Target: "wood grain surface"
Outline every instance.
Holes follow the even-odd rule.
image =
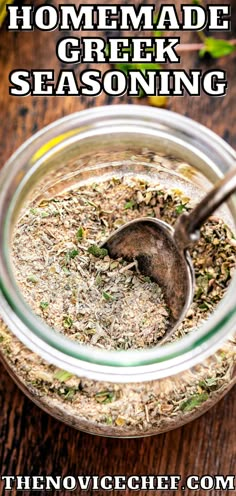
[[[0,475],[12,474],[37,475],[66,475],[95,474],[99,475],[177,474],[181,474],[182,478],[190,474],[234,474],[236,462],[236,438],[235,429],[236,411],[235,388],[207,414],[182,428],[156,437],[133,440],[115,440],[95,437],[75,431],[50,417],[38,408],[19,391],[0,365]],[[97,98],[63,97],[30,97],[22,98],[10,97],[8,91],[8,75],[10,71],[21,68],[32,69],[53,68],[57,73],[64,66],[56,59],[55,50],[56,42],[64,35],[56,30],[49,33],[37,31],[26,33],[8,33],[4,26],[0,32],[0,166],[18,146],[39,129],[56,119],[75,111],[97,105],[116,103],[147,103],[145,99],[139,102],[130,98],[113,99],[103,95]],[[193,118],[206,125],[228,141],[231,145],[236,147],[235,103],[236,99],[236,59],[233,55],[218,61],[200,60],[196,53],[184,53],[182,57],[180,66],[186,69],[197,68],[204,70],[217,67],[227,70],[229,85],[227,95],[223,98],[213,98],[203,94],[199,97],[170,98],[168,104],[170,109]],[[181,41],[198,41],[195,34],[186,33],[181,36]],[[228,491],[205,491],[204,494],[215,495],[234,494]],[[169,496],[172,492],[160,491],[161,496]],[[197,494],[193,491],[184,491],[185,496]],[[116,496],[128,493],[123,491],[115,491]],[[78,64],[74,69],[78,75],[81,69]],[[224,37],[236,36],[232,32],[224,35]],[[6,494],[1,485],[0,494]],[[70,491],[59,492],[69,496]],[[42,490],[31,494],[44,494]],[[102,496],[102,490],[95,493]],[[12,490],[11,495],[19,494]],[[150,493],[142,491],[143,496]]]

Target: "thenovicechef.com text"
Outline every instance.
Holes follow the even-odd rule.
[[[133,475],[129,476],[121,475],[107,475],[101,476],[93,475],[89,476],[81,475],[76,477],[68,475],[64,477],[58,476],[28,476],[20,475],[16,476],[8,475],[2,476],[1,481],[3,482],[5,491],[10,491],[15,489],[19,491],[30,490],[42,490],[47,491],[67,489],[71,491],[80,490],[84,491],[93,490],[105,490],[109,491],[114,490],[137,490],[135,491],[146,490],[154,491],[163,490],[183,490],[187,489],[196,491],[197,490],[208,491],[213,489],[217,491],[227,490],[231,491],[236,490],[236,475],[217,475],[213,476],[207,475],[200,476],[196,475],[189,475],[184,481],[180,475]]]

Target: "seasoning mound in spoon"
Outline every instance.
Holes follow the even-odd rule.
[[[169,321],[169,315],[161,289],[157,284],[138,272],[136,262],[129,263],[121,259],[115,260],[110,259],[108,255],[103,256],[106,250],[100,248],[96,245],[92,245],[87,249],[90,255],[87,263],[83,264],[84,278],[80,282],[80,290],[77,305],[77,313],[67,334],[83,343],[94,345],[108,349],[116,349],[143,348],[157,344],[159,339],[165,334]]]

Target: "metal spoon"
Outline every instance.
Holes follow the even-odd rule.
[[[200,234],[199,229],[213,212],[236,190],[236,168],[229,171],[225,177],[217,182],[214,187],[189,214],[184,213],[178,219],[174,228],[161,220],[147,217],[131,221],[115,231],[106,241],[103,245],[108,251],[110,258],[122,258],[129,261],[137,260],[139,272],[153,279],[162,288],[166,303],[170,310],[170,323],[165,334],[161,339],[160,344],[174,332],[184,317],[193,299],[195,278],[191,258],[187,249],[199,240]]]

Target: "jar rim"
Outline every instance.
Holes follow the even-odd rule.
[[[48,326],[36,316],[20,295],[10,267],[7,242],[17,193],[9,199],[9,188],[16,174],[24,171],[24,165],[44,147],[59,136],[64,137],[44,155],[43,161],[48,153],[54,152],[65,142],[71,144],[82,128],[82,135],[89,129],[99,133],[107,120],[118,125],[124,120],[140,120],[144,126],[153,126],[157,123],[174,134],[178,131],[186,140],[186,146],[202,149],[205,153],[214,152],[224,164],[225,170],[235,165],[236,155],[232,148],[213,132],[193,120],[170,111],[135,105],[112,105],[77,112],[54,122],[31,137],[15,152],[5,165],[0,175],[0,311],[6,323],[12,331],[26,346],[51,363],[76,375],[116,382],[135,382],[169,376],[191,367],[215,351],[227,337],[236,323],[236,308],[234,302],[234,296],[236,288],[236,275],[233,279],[226,294],[211,317],[195,332],[185,336],[177,341],[158,347],[142,350],[111,351],[98,349],[74,342]],[[24,179],[23,173],[21,183]]]

